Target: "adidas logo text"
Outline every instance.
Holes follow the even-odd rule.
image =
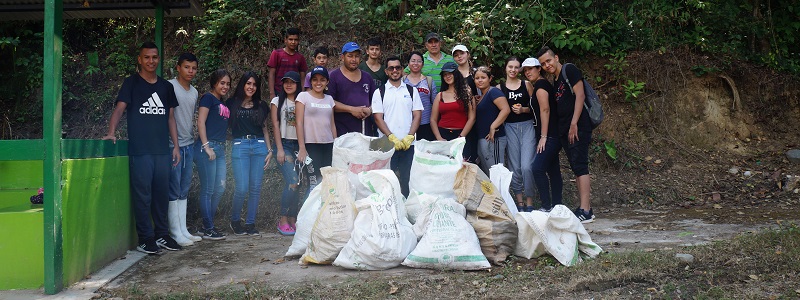
[[[139,110],[139,114],[163,115],[167,114],[166,113],[164,106],[157,93],[154,92],[148,100],[147,102],[143,103]]]

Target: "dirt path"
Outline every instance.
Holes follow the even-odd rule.
[[[291,238],[269,233],[259,238],[233,236],[224,241],[214,242],[204,241],[182,251],[171,252],[164,255],[147,257],[106,286],[106,290],[128,289],[146,293],[197,292],[209,292],[221,287],[244,288],[245,284],[256,283],[278,288],[303,282],[341,282],[353,276],[423,276],[439,273],[435,271],[401,267],[379,272],[368,272],[348,270],[333,266],[299,266],[296,260],[284,260],[283,255],[291,243]],[[797,221],[797,216],[790,216],[778,210],[754,209],[743,210],[691,209],[664,211],[638,209],[634,210],[611,212],[598,211],[598,220],[585,226],[594,240],[608,252],[619,252],[637,249],[646,251],[707,243],[717,240],[728,239],[736,235],[776,225],[780,222]]]

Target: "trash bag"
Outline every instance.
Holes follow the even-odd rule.
[[[321,194],[322,185],[317,185],[309,194],[298,213],[296,224],[296,231],[291,244],[285,255],[288,257],[292,257],[301,256],[307,249],[314,224],[321,208],[323,204]],[[329,173],[325,171],[326,167],[320,171],[324,174]]]
[[[434,141],[420,140],[415,142],[414,155],[410,172],[409,189],[409,198],[406,202],[410,221],[415,225],[417,216],[419,212],[419,203],[414,196],[421,194],[427,194],[434,197],[451,198],[455,198],[453,190],[453,185],[456,174],[461,167],[463,159],[462,154],[465,142],[465,138],[460,138],[450,141]]]
[[[361,184],[358,178],[358,174],[362,172],[373,170],[390,168],[390,162],[395,150],[393,143],[389,141],[387,137],[380,138],[367,136],[360,133],[352,132],[338,137],[334,141],[332,153],[332,167],[343,169],[348,171],[347,175],[352,188],[355,190],[356,199],[361,199],[366,197],[372,193],[372,192]]]
[[[594,243],[586,230],[570,209],[563,205],[557,205],[548,213],[538,211],[518,213],[516,217],[519,230],[519,236],[514,255],[529,258],[538,257],[548,252],[561,263],[566,266],[572,266],[580,262],[584,259],[594,258],[602,252],[601,247]]]
[[[382,270],[399,266],[417,244],[417,239],[407,218],[399,182],[395,174],[390,170],[374,170],[358,174],[362,184],[374,193],[355,202],[358,212],[351,237],[332,264],[350,269],[369,270]]]
[[[416,268],[474,270],[490,268],[490,264],[481,251],[477,236],[471,226],[465,219],[466,211],[464,206],[451,199],[443,199],[439,198],[432,206],[427,215],[420,215],[418,222],[425,221],[425,227],[424,234],[414,250],[406,258],[402,264],[409,267]]]
[[[313,226],[307,248],[300,260],[300,264],[312,263],[317,264],[329,264],[333,262],[343,247],[350,239],[357,212],[355,208],[354,192],[349,185],[345,170],[338,169],[331,167],[326,167],[321,169],[323,177],[320,190],[322,205]]]
[[[509,255],[513,254],[517,242],[518,232],[517,224],[512,214],[501,195],[499,191],[478,166],[471,163],[464,163],[463,167],[457,172],[454,187],[456,198],[466,208],[467,214],[466,220],[471,224],[480,241],[481,248],[484,254],[491,263],[498,264],[506,260]]]
[[[496,164],[490,168],[490,172],[489,177],[491,181],[499,190],[500,194],[505,202],[511,213],[514,218],[517,213],[515,201],[511,195],[510,190],[510,184],[514,173],[506,168],[501,164]]]

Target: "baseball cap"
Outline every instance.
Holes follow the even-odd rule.
[[[286,73],[285,73],[281,80],[281,81],[285,79],[289,79],[295,82],[295,83],[299,83],[300,82],[300,78],[299,74],[295,71],[290,71]]]
[[[448,62],[444,64],[442,68],[442,71],[447,72],[453,72],[459,68],[455,62]]]
[[[323,75],[325,78],[329,80],[329,74],[326,68],[321,66],[317,66],[311,71],[310,75],[313,79],[313,76],[319,74],[319,75]]]
[[[432,39],[436,39],[440,41],[442,41],[441,40],[440,36],[437,33],[431,32],[427,34],[425,38],[425,42],[427,42]]]
[[[521,68],[530,67],[540,67],[541,65],[538,59],[534,58],[526,58],[521,65]]]
[[[458,44],[452,49],[451,54],[453,54],[457,51],[469,52],[466,46],[462,44]]]
[[[361,51],[361,49],[356,42],[346,42],[342,48],[341,54],[349,53],[352,52],[357,51]]]

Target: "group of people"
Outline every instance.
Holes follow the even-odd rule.
[[[177,78],[167,81],[155,74],[160,57],[154,43],[143,43],[138,56],[139,71],[123,81],[105,139],[116,141],[116,128],[123,114],[127,114],[131,192],[140,252],[157,253],[161,249],[178,250],[202,239],[221,240],[227,236],[215,226],[214,218],[227,181],[225,147],[230,135],[232,143],[231,161],[235,185],[229,227],[235,235],[260,235],[255,225],[264,173],[272,160],[276,160],[284,180],[276,229],[283,235],[294,235],[296,218],[301,202],[300,184],[307,182],[310,191],[321,179],[320,168],[331,165],[334,138],[353,131],[370,136],[386,136],[396,148],[390,166],[397,175],[404,195],[409,195],[408,184],[415,140],[442,141],[465,137],[464,160],[479,164],[486,173],[493,164],[506,164],[513,173],[511,188],[520,211],[533,211],[535,188],[541,197],[540,209],[546,211],[561,203],[562,183],[558,154],[563,147],[576,178],[581,205],[574,212],[581,221],[590,222],[594,217],[589,199],[588,150],[592,127],[583,106],[584,98],[581,72],[571,64],[562,65],[554,52],[545,46],[536,56],[523,60],[511,56],[505,63],[505,81],[492,87],[492,71],[486,66],[473,68],[468,49],[463,45],[456,45],[449,54],[441,51],[442,39],[436,32],[425,36],[426,53],[413,51],[404,57],[390,56],[381,60],[381,40],[369,39],[365,51],[355,41],[343,44],[340,54],[341,67],[330,70],[326,68],[329,53],[327,47],[316,48],[313,54],[314,67],[309,71],[305,58],[298,50],[300,31],[291,27],[285,33],[285,46],[272,52],[267,64],[269,103],[263,101],[261,79],[255,72],[244,72],[231,94],[232,77],[222,69],[210,73],[208,91],[201,96],[191,83],[198,71],[198,59],[191,53],[183,53],[176,63]],[[195,237],[186,228],[186,205],[192,174],[193,161],[200,179],[199,207],[203,226]],[[240,214],[246,201],[247,207],[244,223]],[[554,78],[552,83],[545,78],[545,73]],[[363,51],[368,59],[362,62]]]

